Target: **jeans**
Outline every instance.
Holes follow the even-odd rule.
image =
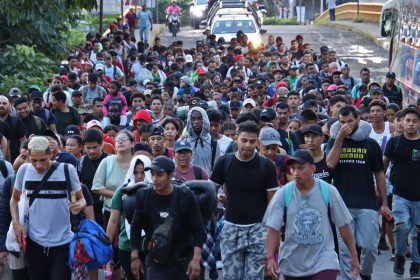
[[[420,259],[418,249],[418,237],[420,230],[420,201],[410,201],[403,198],[397,195],[394,195],[393,209],[392,213],[395,221],[394,234],[396,242],[396,256],[404,256],[406,249],[406,243],[408,235],[411,231],[412,241],[412,249],[411,257],[412,261],[416,263],[420,263]]]
[[[379,243],[379,216],[378,211],[369,209],[348,209],[353,219],[350,223],[350,227],[352,232],[353,237],[357,245],[361,248],[360,265],[360,272],[362,275],[369,276],[373,273],[373,268],[376,260],[378,241]],[[340,279],[345,280],[351,280],[351,255],[337,229],[338,234],[340,257],[340,268],[341,272]]]
[[[335,21],[335,8],[331,9],[329,9],[329,13],[330,21]]]
[[[221,233],[221,254],[223,266],[223,280],[250,280],[263,279],[266,253],[266,227],[260,223],[250,226],[240,226],[225,222],[224,226]]]
[[[148,43],[149,33],[150,27],[148,26],[140,26],[140,40],[145,43]]]
[[[154,262],[154,261],[147,257],[146,262],[145,268],[146,272],[146,276],[145,279],[150,280],[170,280],[174,279],[179,280],[188,280],[189,278],[186,273],[190,262],[191,261],[191,257],[176,262],[169,265],[161,265]]]

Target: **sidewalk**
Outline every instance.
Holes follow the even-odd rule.
[[[380,29],[379,24],[370,23],[364,22],[360,23],[356,23],[351,20],[340,20],[338,21],[332,22],[320,23],[320,25],[328,26],[341,29],[347,30],[358,34],[370,40],[379,46],[386,50],[389,50],[390,44],[390,38],[384,38],[380,37]]]

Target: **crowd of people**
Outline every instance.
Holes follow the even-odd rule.
[[[184,48],[182,40],[163,47],[157,37],[151,46],[142,41],[134,42],[129,28],[122,24],[117,24],[108,37],[88,33],[85,45],[68,56],[68,60],[45,85],[33,85],[26,89],[13,88],[0,95],[0,270],[9,265],[14,280],[77,279],[98,279],[98,269],[91,269],[87,276],[76,275],[74,268],[68,266],[69,244],[81,219],[91,219],[101,225],[114,245],[112,268],[114,279],[261,279],[283,275],[284,279],[357,279],[372,279],[377,252],[389,250],[395,276],[403,277],[405,259],[411,255],[410,279],[420,279],[420,259],[417,246],[420,227],[420,193],[417,187],[420,181],[420,104],[403,107],[403,95],[393,72],[387,72],[384,85],[371,80],[369,67],[360,70],[360,79],[350,76],[350,65],[338,58],[336,50],[326,45],[315,51],[300,33],[290,43],[270,34],[265,46],[254,46],[241,31],[228,43],[209,34],[192,49]],[[217,207],[209,219],[203,219],[201,205],[190,189],[173,182],[187,182],[195,180],[213,181],[217,192]],[[135,207],[129,217],[124,202],[127,196],[123,190],[141,182],[150,185],[137,191]],[[10,230],[25,254],[12,254],[7,242]],[[28,204],[24,214],[19,206],[23,200]],[[411,235],[411,248],[406,247]]]

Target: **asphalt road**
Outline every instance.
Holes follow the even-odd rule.
[[[267,30],[267,33],[262,36],[263,42],[266,43],[269,35],[282,36],[284,42],[289,46],[291,41],[298,34],[302,34],[305,42],[311,43],[312,49],[318,52],[321,46],[325,45],[336,50],[339,59],[349,64],[351,68],[351,75],[358,79],[360,69],[367,66],[371,71],[371,77],[376,80],[384,77],[388,69],[388,52],[384,50],[369,40],[357,34],[351,32],[330,27],[313,25],[307,25],[305,26],[265,26],[262,28]],[[190,27],[182,27],[176,38],[172,37],[166,27],[164,32],[160,34],[161,41],[163,45],[168,45],[175,40],[183,40],[185,48],[191,48],[195,47],[196,41],[204,38],[203,29],[195,30]]]

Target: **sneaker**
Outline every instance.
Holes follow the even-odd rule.
[[[395,276],[398,277],[403,277],[404,275],[404,271],[405,257],[403,256],[398,256],[397,254],[394,264],[393,271]]]
[[[222,261],[217,261],[216,264],[216,268],[217,270],[221,270],[223,268],[223,264]]]
[[[396,255],[394,254],[392,254],[389,260],[391,261],[395,261],[396,257]]]
[[[389,246],[387,245],[386,240],[381,238],[379,241],[378,248],[380,250],[384,251],[389,250]]]
[[[371,276],[368,276],[360,274],[361,279],[364,280],[372,280]]]
[[[416,263],[412,262],[411,265],[410,269],[410,273],[411,279],[420,279],[420,264],[418,263]]]

